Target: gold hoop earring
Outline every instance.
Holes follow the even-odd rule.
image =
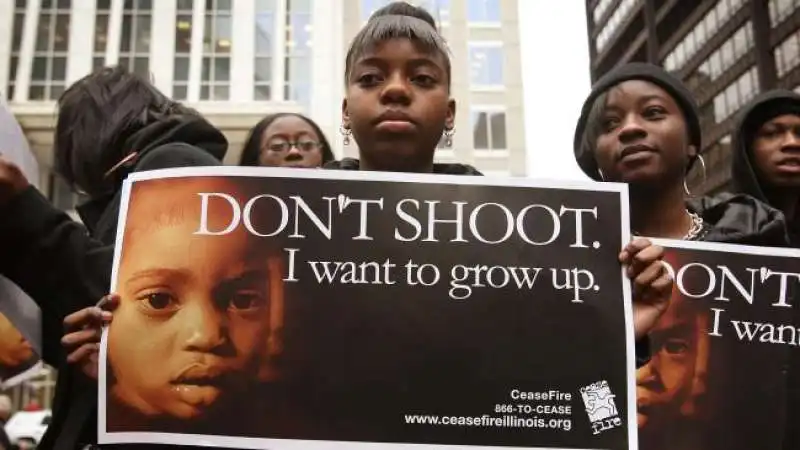
[[[343,137],[343,145],[347,146],[349,145],[351,141],[350,137],[352,134],[352,130],[344,125],[345,124],[341,124],[339,129],[340,133]]]
[[[448,147],[452,147],[453,143],[453,136],[455,132],[455,128],[453,127],[454,128],[449,128],[445,129],[444,136],[445,134],[445,146]]]

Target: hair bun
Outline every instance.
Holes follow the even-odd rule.
[[[404,1],[394,1],[375,11],[368,20],[368,22],[380,17],[389,16],[406,16],[415,18],[425,22],[438,31],[435,19],[428,11],[421,7],[415,6]]]

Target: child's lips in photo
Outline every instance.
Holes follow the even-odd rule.
[[[218,365],[192,364],[183,369],[172,381],[173,391],[177,393],[181,399],[187,403],[197,406],[208,406],[218,399],[225,389],[228,384],[227,379],[228,370]]]

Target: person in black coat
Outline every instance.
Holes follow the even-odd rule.
[[[196,112],[167,98],[146,79],[119,67],[100,69],[75,83],[60,97],[55,136],[56,171],[71,185],[89,199],[77,208],[83,224],[78,223],[56,208],[37,190],[29,185],[17,167],[0,157],[0,272],[16,283],[38,303],[43,315],[43,360],[59,369],[54,404],[53,419],[39,448],[71,450],[96,443],[96,424],[97,384],[67,363],[61,345],[64,319],[70,314],[94,304],[108,291],[113,258],[122,182],[130,172],[174,167],[220,165],[227,150],[227,139]]]

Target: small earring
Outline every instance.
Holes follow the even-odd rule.
[[[351,141],[350,137],[352,134],[352,130],[344,125],[345,124],[342,124],[339,129],[340,133],[343,137],[343,145],[347,146],[349,145]]]
[[[598,173],[601,179],[601,181],[605,182],[606,181],[603,173],[601,169],[598,169]]]
[[[448,147],[452,147],[453,143],[453,136],[455,132],[455,128],[453,127],[454,128],[449,128],[445,129],[444,136],[445,134],[445,146]]]

